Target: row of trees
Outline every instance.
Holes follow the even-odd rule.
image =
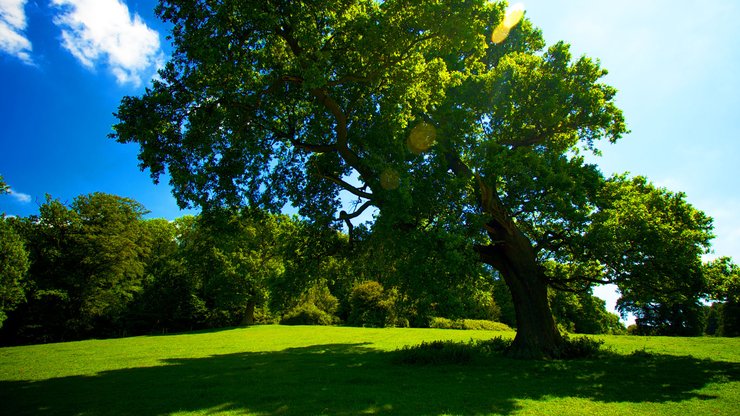
[[[278,321],[289,324],[334,324],[342,322],[361,326],[428,326],[432,317],[497,320],[516,326],[511,297],[506,286],[481,267],[474,270],[461,269],[448,258],[430,262],[412,256],[413,250],[388,262],[388,250],[400,248],[377,243],[364,228],[358,231],[363,235],[351,243],[345,234],[284,215],[271,215],[261,211],[214,209],[198,216],[185,216],[174,221],[142,218],[147,210],[134,200],[106,194],[98,193],[77,197],[69,206],[48,197],[37,216],[0,219],[2,288],[2,343],[45,342],[89,337],[172,331]],[[595,333],[621,331],[617,317],[605,311],[603,301],[584,294],[567,298],[553,295],[552,300],[562,326],[572,331]],[[439,254],[450,252],[437,247]]]
[[[49,197],[37,217],[0,219],[2,321],[2,343],[44,342],[88,337],[172,331],[277,321],[288,324],[334,324],[342,322],[361,326],[427,326],[434,317],[496,320],[516,328],[516,315],[509,289],[496,273],[480,265],[472,269],[463,257],[455,258],[443,239],[431,240],[407,232],[408,241],[379,239],[363,227],[351,243],[347,235],[288,216],[268,214],[262,211],[215,209],[198,216],[186,216],[173,221],[143,218],[146,209],[134,200],[98,193],[77,197],[69,207]],[[622,301],[638,318],[634,334],[698,335],[704,332],[720,335],[738,335],[738,268],[725,257],[702,267],[707,286],[688,297],[683,291],[680,303],[655,298],[643,303]],[[617,316],[607,312],[603,301],[590,295],[589,290],[570,292],[551,290],[548,299],[561,330],[583,333],[623,333]],[[709,307],[700,302],[709,287],[713,288],[714,298],[724,300]],[[434,253],[431,257],[420,257],[418,253]]]

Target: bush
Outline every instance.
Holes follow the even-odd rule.
[[[335,316],[331,315],[320,309],[312,303],[306,303],[298,306],[290,311],[280,320],[280,324],[287,325],[333,325],[338,323],[339,319]]]
[[[419,365],[442,364],[466,364],[473,360],[475,349],[473,343],[465,343],[446,341],[433,341],[431,342],[423,342],[419,345],[413,346],[406,346],[396,352],[398,355],[396,361],[403,364]]]
[[[564,343],[560,350],[555,353],[555,358],[562,359],[570,359],[591,358],[599,356],[604,351],[602,348],[604,341],[583,336],[574,338],[571,338],[566,335],[564,338]]]
[[[430,320],[429,328],[448,329],[479,330],[502,331],[513,331],[508,325],[498,322],[486,320],[463,319],[453,320],[439,317],[435,317]]]
[[[355,326],[370,327],[379,327],[394,326],[396,323],[395,308],[395,297],[393,292],[386,291],[380,283],[375,281],[367,281],[357,284],[352,290],[350,296],[350,313],[348,319],[348,324]]]
[[[477,357],[486,357],[494,354],[500,355],[506,352],[511,345],[512,340],[498,337],[488,340],[471,340],[467,342],[440,341],[424,342],[415,346],[406,346],[396,351],[397,356],[395,361],[402,364],[421,365],[462,364],[468,364]]]

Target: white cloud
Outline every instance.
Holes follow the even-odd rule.
[[[32,50],[32,44],[26,37],[24,33],[27,26],[26,16],[24,8],[27,0],[0,0],[0,50],[16,57],[25,63],[33,66],[33,61],[30,54]]]
[[[30,203],[32,199],[31,195],[14,191],[15,190],[11,189],[9,194],[17,201],[21,203]]]
[[[137,13],[132,17],[126,4],[119,0],[52,0],[53,4],[59,7],[61,13],[53,20],[62,30],[62,44],[81,64],[93,70],[98,62],[103,61],[108,65],[110,70],[120,84],[130,84],[137,86],[141,84],[142,76],[153,74],[163,59],[158,32],[148,27]]]

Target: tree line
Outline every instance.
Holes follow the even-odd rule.
[[[271,214],[255,209],[214,208],[195,216],[184,216],[173,221],[143,218],[147,210],[135,200],[102,193],[78,196],[69,206],[48,196],[36,215],[23,218],[3,216],[0,225],[2,301],[0,339],[4,345],[181,331],[260,323],[427,327],[441,321],[437,318],[497,321],[516,327],[515,311],[509,289],[495,271],[465,258],[465,251],[450,249],[459,243],[447,236],[408,232],[401,238],[387,239],[365,227],[358,227],[351,241],[346,233],[291,216]],[[714,298],[721,301],[705,307],[707,287],[679,297],[633,301],[622,299],[622,307],[637,314],[637,326],[630,333],[676,335],[738,335],[738,269],[727,257],[704,265],[705,284],[713,287]],[[563,331],[583,333],[625,333],[617,316],[606,311],[604,301],[584,291],[550,291],[549,300],[556,322]]]

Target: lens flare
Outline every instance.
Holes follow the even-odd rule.
[[[498,44],[502,42],[508,37],[510,30],[502,25],[498,25],[494,30],[491,37],[491,41],[496,44]]]
[[[515,3],[507,8],[502,24],[509,29],[513,28],[515,26],[520,22],[524,15],[525,9],[523,3]]]
[[[503,42],[508,37],[510,30],[522,20],[526,9],[522,3],[516,3],[511,5],[506,9],[503,21],[493,30],[491,37],[491,41],[496,44]]]
[[[418,155],[430,149],[435,144],[436,138],[436,128],[431,124],[424,122],[419,122],[411,131],[407,140],[407,148],[413,153]]]
[[[388,190],[394,190],[398,188],[400,184],[400,178],[398,173],[394,169],[388,168],[381,173],[380,178],[380,182],[383,189]]]

